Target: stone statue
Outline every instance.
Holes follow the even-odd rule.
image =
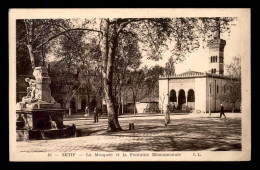
[[[25,77],[25,81],[29,84],[29,87],[27,87],[27,96],[26,96],[22,98],[22,102],[26,103],[30,103],[38,101],[37,100],[35,97],[36,85],[36,81],[32,79],[26,78]]]
[[[60,103],[57,103],[51,95],[51,91],[49,86],[51,82],[50,78],[48,75],[47,69],[43,67],[35,67],[33,74],[36,80],[27,78],[25,80],[29,85],[29,87],[27,87],[27,95],[23,97],[21,102],[17,103],[17,110],[25,109],[44,108],[60,108]]]

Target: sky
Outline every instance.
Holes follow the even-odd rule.
[[[209,56],[209,50],[207,47],[203,49],[202,45],[198,50],[194,52],[189,54],[186,58],[186,60],[181,63],[179,63],[175,64],[175,70],[176,74],[179,74],[190,70],[193,71],[205,72],[208,68]],[[232,27],[229,36],[225,33],[226,34],[221,34],[221,38],[225,40],[226,40],[226,45],[224,49],[224,64],[230,64],[232,60],[232,57],[237,56],[237,57],[241,56],[242,57],[240,54],[241,39],[240,38],[240,28],[239,21],[236,21],[237,25]],[[163,56],[163,59],[158,61],[148,60],[144,57],[142,60],[142,66],[146,65],[149,67],[151,67],[155,65],[165,66],[165,64],[170,56],[170,52],[168,51],[167,50]]]

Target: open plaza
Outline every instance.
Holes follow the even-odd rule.
[[[225,113],[228,118],[219,118],[219,113],[205,114],[180,114],[176,113],[171,115],[171,122],[166,127],[164,124],[164,115],[160,114],[144,115],[119,115],[119,122],[124,131],[116,132],[107,132],[107,119],[105,115],[100,118],[98,123],[94,123],[92,117],[74,116],[68,118],[64,118],[64,124],[69,125],[76,124],[77,129],[81,129],[82,135],[79,137],[45,140],[16,141],[18,152],[71,152],[106,151],[104,152],[122,151],[126,152],[129,151],[133,152],[144,151],[241,151],[241,113]],[[129,130],[129,123],[134,123],[134,130]]]

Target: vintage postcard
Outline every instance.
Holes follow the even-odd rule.
[[[9,9],[9,95],[10,161],[199,161],[251,161],[251,50],[251,13],[250,9],[153,9]]]

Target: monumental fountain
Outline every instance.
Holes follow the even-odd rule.
[[[63,123],[63,116],[67,109],[62,109],[60,103],[57,103],[51,95],[50,85],[51,81],[46,68],[44,67],[36,67],[34,70],[33,75],[36,79],[32,79],[26,78],[25,81],[30,85],[27,88],[27,95],[22,98],[22,101],[16,104],[16,135],[17,140],[43,139],[47,139],[69,137],[74,137],[76,134],[76,128],[74,124],[71,126],[65,126]]]

